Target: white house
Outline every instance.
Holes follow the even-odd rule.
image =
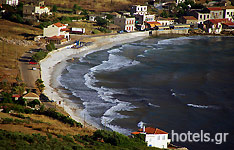
[[[49,15],[53,14],[49,11],[51,10],[47,7],[41,6],[25,5],[23,7],[23,14],[26,15],[40,15],[44,13]]]
[[[157,18],[156,21],[158,22],[163,26],[171,25],[174,24],[174,19],[168,18]]]
[[[131,8],[131,15],[138,15],[136,14],[142,15],[146,15],[147,13],[147,6],[135,5],[134,4]]]
[[[222,23],[227,23],[231,22],[227,19],[211,19],[204,22],[204,28],[206,32],[216,34],[220,34],[222,30]]]
[[[43,29],[43,36],[46,37],[53,37],[53,39],[56,39],[57,36],[60,40],[62,36],[64,38],[66,38],[64,39],[70,40],[69,29],[66,27],[68,26],[66,23],[66,25],[59,22],[54,24],[53,24],[49,26],[48,27]]]
[[[120,26],[120,29],[123,30],[128,31],[126,32],[131,32],[135,30],[135,18],[133,17],[127,17],[123,16],[119,18],[118,17],[114,18],[114,24]]]
[[[222,18],[226,18],[230,20],[230,21],[234,21],[234,6],[224,6],[226,7],[222,7],[224,12],[224,17]]]
[[[0,0],[0,4],[7,4],[13,6],[17,6],[18,4],[18,0]]]
[[[169,143],[172,141],[169,139],[168,138],[168,133],[164,131],[157,128],[147,127],[148,128],[143,127],[141,130],[140,128],[138,132],[132,132],[132,135],[141,134],[145,134],[145,141],[147,144],[147,146],[152,147],[163,148],[167,148]]]

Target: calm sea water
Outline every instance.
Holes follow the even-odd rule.
[[[166,131],[170,134],[172,130],[178,133],[186,133],[189,131],[193,133],[209,132],[213,138],[215,133],[230,133],[227,137],[227,142],[217,145],[213,142],[200,143],[192,142],[174,142],[175,144],[185,146],[191,149],[234,149],[233,135],[234,133],[234,37],[227,37],[190,36],[192,37],[163,37],[151,38],[136,42],[114,47],[110,49],[89,54],[82,58],[78,61],[70,62],[62,74],[58,79],[62,87],[61,92],[75,104],[74,106],[83,108],[81,115],[85,115],[88,120],[92,120],[92,123],[98,125],[103,128],[114,130],[123,133],[127,135],[138,129],[137,123],[143,121],[148,126],[156,127]]]

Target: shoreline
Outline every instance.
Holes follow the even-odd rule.
[[[44,82],[45,87],[44,94],[47,95],[50,100],[54,100],[57,106],[63,107],[65,112],[66,112],[75,120],[80,123],[84,124],[84,118],[79,113],[84,109],[75,107],[73,108],[67,103],[72,103],[72,101],[68,99],[65,102],[61,95],[62,93],[59,92],[57,87],[60,85],[57,79],[57,78],[64,70],[66,66],[66,61],[73,58],[74,54],[77,57],[82,57],[94,52],[103,50],[119,45],[132,42],[143,39],[150,36],[148,31],[144,32],[136,32],[124,34],[111,35],[95,37],[87,38],[93,40],[94,40],[93,44],[89,46],[85,46],[78,49],[75,49],[67,48],[71,46],[66,46],[57,50],[55,50],[51,52],[47,55],[47,57],[40,61],[41,71],[41,77]],[[87,123],[89,127],[89,128],[96,129],[101,128],[97,125],[94,125],[91,120],[86,120],[85,125]],[[71,105],[74,106],[74,104]]]

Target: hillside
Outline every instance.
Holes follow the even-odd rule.
[[[18,61],[17,61],[23,53],[32,49],[37,48],[36,44],[38,44],[33,41],[33,37],[42,34],[42,30],[28,25],[22,24],[17,23],[2,19],[0,19],[0,71],[1,69],[0,76],[0,80],[5,80],[5,79],[9,81],[13,79],[19,74],[18,65]]]
[[[129,9],[131,5],[138,4],[143,4],[148,1],[146,0],[45,0],[46,5],[51,5],[49,6],[56,5],[60,7],[72,8],[74,5],[75,4],[79,5],[80,6],[84,9],[88,9],[87,10],[100,12],[101,11],[112,11],[125,10]],[[31,1],[29,0],[23,0],[26,2]]]

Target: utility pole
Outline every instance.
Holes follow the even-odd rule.
[[[84,115],[84,129],[85,127],[85,122],[86,124],[85,119],[85,112]]]

